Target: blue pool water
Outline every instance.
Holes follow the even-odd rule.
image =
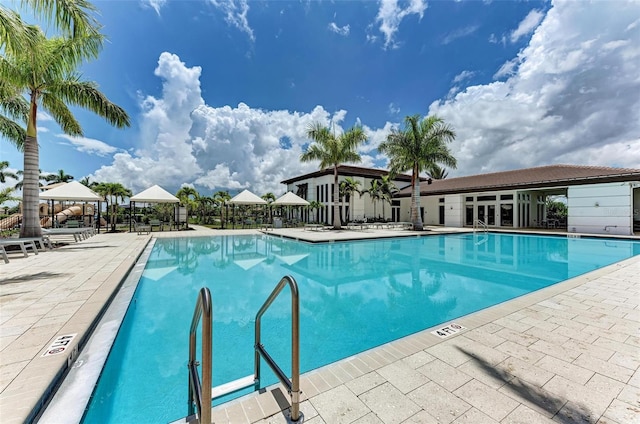
[[[187,414],[187,384],[188,332],[198,291],[204,285],[211,290],[214,310],[213,339],[214,386],[253,373],[254,316],[282,276],[290,274],[298,281],[300,296],[300,316],[301,370],[305,372],[385,343],[635,255],[640,254],[640,243],[622,240],[582,239],[505,234],[463,234],[422,237],[311,244],[264,235],[185,238],[157,240],[102,374],[84,419],[84,423],[169,422]],[[263,341],[266,348],[288,374],[290,369],[290,297],[286,289],[263,318]],[[267,367],[263,367],[263,386],[277,381]]]

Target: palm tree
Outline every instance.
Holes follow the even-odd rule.
[[[215,203],[212,197],[205,196],[201,196],[198,194],[194,200],[195,204],[200,216],[199,220],[200,224],[206,224],[207,220],[206,218],[208,214],[209,210],[209,206]]]
[[[51,24],[66,37],[80,38],[89,35],[95,36],[95,42],[88,44],[89,48],[76,51],[81,56],[96,58],[102,44],[103,38],[99,33],[101,26],[91,14],[97,9],[86,0],[22,0],[23,5],[30,6],[36,16],[44,19],[46,23]],[[22,88],[0,78],[0,136],[6,138],[22,152],[26,136],[26,132],[23,126],[15,122],[15,119],[27,124],[29,111],[29,104],[22,96]],[[41,31],[37,26],[25,24],[17,12],[0,5],[0,49],[10,54],[32,52],[40,37]]]
[[[432,169],[428,171],[429,176],[433,179],[436,180],[441,180],[446,179],[448,175],[448,171],[444,168],[441,167],[437,164],[433,164]]]
[[[6,187],[0,190],[0,204],[3,204],[4,202],[13,200],[14,201],[19,200],[21,199],[12,196],[14,189],[10,187]]]
[[[232,198],[228,192],[229,191],[219,191],[214,194],[213,198],[215,203],[219,205],[220,209],[221,217],[221,228],[225,229],[224,228],[225,220],[225,216],[223,213],[225,207],[228,201]]]
[[[98,34],[101,26],[91,14],[98,10],[88,0],[22,0],[22,5],[28,5],[38,17],[43,18],[46,23],[52,24],[61,31],[64,36],[76,38],[86,35]],[[28,49],[34,41],[37,36],[32,32],[33,28],[26,27],[22,22],[19,15],[15,12],[0,5],[0,48],[4,47],[8,50]]]
[[[9,166],[9,162],[7,161],[0,161],[0,183],[4,183],[6,182],[6,178],[18,179],[18,175],[17,174],[7,170]]]
[[[272,210],[272,206],[271,204],[276,200],[276,196],[271,192],[268,192],[262,196],[260,197],[267,202],[268,218],[269,222],[273,221],[272,220],[272,215],[271,217]]]
[[[180,199],[180,203],[187,208],[187,216],[190,217],[196,205],[196,200],[199,196],[198,192],[195,188],[188,186],[182,186],[175,195]]]
[[[391,180],[391,176],[388,174],[381,177],[380,184],[380,189],[383,211],[383,219],[387,220],[386,219],[385,208],[384,209],[385,202],[391,204],[393,196],[399,191],[395,185]]]
[[[124,198],[132,196],[132,191],[124,186],[120,183],[100,183],[96,185],[94,190],[99,194],[105,197],[105,201],[107,202],[107,209],[109,209],[109,204],[111,204],[111,212],[110,217],[111,231],[116,232],[116,224],[118,204],[118,200],[120,199],[124,202]]]
[[[325,127],[318,123],[314,123],[308,129],[307,136],[314,141],[300,157],[300,161],[307,162],[315,160],[320,160],[319,168],[324,169],[333,166],[334,182],[333,204],[334,208],[333,219],[333,228],[337,230],[341,229],[341,223],[339,207],[339,195],[338,166],[343,163],[347,162],[358,163],[361,159],[356,150],[358,145],[366,141],[367,137],[361,127],[355,126],[350,129],[339,136],[332,133],[329,128]]]
[[[85,186],[92,189],[93,188],[99,183],[90,181],[90,177],[86,176],[87,177],[83,177],[79,182]]]
[[[75,136],[83,135],[82,128],[67,105],[84,107],[104,118],[111,124],[120,128],[130,125],[129,117],[123,109],[109,101],[98,89],[95,83],[81,80],[80,75],[75,72],[85,58],[96,55],[102,43],[102,36],[98,34],[69,39],[59,38],[47,39],[39,29],[35,42],[28,51],[7,51],[6,57],[0,57],[0,79],[26,93],[30,103],[24,148],[23,223],[20,234],[21,237],[41,236],[41,229],[38,218],[38,168],[39,158],[37,134],[37,111],[39,106],[45,108],[60,126],[64,133]]]
[[[60,169],[57,173],[48,175],[45,180],[49,182],[49,184],[66,183],[67,183],[75,178],[72,175],[66,174],[64,170]]]
[[[313,221],[317,222],[318,220],[317,214],[317,210],[323,207],[324,205],[318,201],[311,201],[307,207],[312,211],[314,211],[314,216],[315,220]]]
[[[457,167],[457,161],[448,148],[447,143],[455,139],[455,131],[441,119],[435,116],[429,116],[421,120],[419,115],[405,117],[404,129],[393,130],[384,142],[379,145],[378,150],[389,156],[391,175],[412,170],[411,222],[413,223],[413,229],[420,231],[424,228],[420,213],[420,172],[431,170],[434,164],[443,164],[452,168]]]
[[[19,91],[0,80],[0,136],[9,140],[20,151],[22,151],[26,133],[24,125],[27,121],[29,105]],[[14,121],[19,119],[22,125]]]
[[[361,194],[359,189],[360,181],[354,179],[350,177],[346,177],[340,184],[341,191],[345,196],[349,195],[349,213],[346,217],[347,222],[351,221],[351,214],[353,201],[353,197],[355,193]]]
[[[377,215],[376,206],[378,201],[382,199],[382,195],[381,186],[378,179],[370,180],[370,187],[362,191],[362,193],[367,193],[372,201],[374,208],[374,219],[377,219]]]
[[[15,173],[18,177],[19,181],[15,184],[14,189],[17,190],[21,190],[23,186],[23,180],[24,172],[23,170],[19,170]],[[45,186],[44,182],[47,182],[47,179],[48,175],[43,173],[41,169],[38,169],[39,175],[38,186],[39,188]]]

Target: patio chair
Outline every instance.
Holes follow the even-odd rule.
[[[134,230],[140,235],[141,234],[148,234],[151,230],[151,226],[149,225],[137,223],[137,221],[133,220],[132,221]]]
[[[158,219],[150,219],[149,222],[150,231],[153,231],[153,227],[158,227],[159,231],[162,231],[163,229],[163,223]]]

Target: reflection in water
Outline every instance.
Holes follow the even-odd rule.
[[[469,234],[317,244],[310,244],[264,235],[158,239],[100,381],[85,422],[168,422],[186,415],[188,331],[198,290],[205,285],[212,292],[214,321],[214,385],[252,374],[255,314],[283,275],[292,275],[298,283],[300,294],[301,370],[307,371],[373,347],[608,264],[640,253],[640,243],[516,235]],[[290,369],[290,297],[286,289],[265,315],[263,322],[263,341],[268,350],[285,371]],[[263,383],[271,384],[277,381],[264,366]]]

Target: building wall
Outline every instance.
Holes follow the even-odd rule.
[[[630,183],[609,183],[605,184],[596,184],[568,187],[568,232],[627,235],[632,234],[632,187]]]
[[[454,227],[463,227],[464,199],[462,195],[457,194],[455,195],[449,195],[445,196],[445,226]]]
[[[320,220],[331,225],[331,219],[333,207],[333,203],[331,199],[333,191],[331,187],[334,182],[333,174],[298,181],[287,185],[287,191],[291,191],[297,194],[298,186],[304,184],[308,184],[307,201],[319,201],[324,205],[323,209],[309,214],[311,220],[315,215]],[[351,220],[363,220],[365,217],[371,219],[377,216],[391,219],[391,207],[389,203],[384,203],[384,211],[382,201],[378,201],[375,207],[369,195],[365,193],[361,195],[354,193],[350,202],[344,202],[344,206],[350,209],[350,216]],[[370,187],[371,181],[375,178],[352,176],[350,178],[359,182],[359,190],[364,190]],[[393,182],[398,189],[404,188],[409,182],[394,180]],[[347,177],[339,176],[339,183]],[[343,210],[343,217],[346,215]]]

